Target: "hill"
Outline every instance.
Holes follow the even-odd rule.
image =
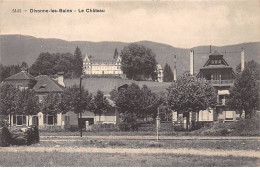
[[[84,55],[86,54],[94,56],[94,58],[99,59],[107,59],[112,58],[114,53],[114,49],[117,48],[118,52],[131,43],[115,42],[100,42],[78,41],[66,41],[58,39],[52,39],[36,38],[31,36],[17,35],[0,35],[0,62],[4,65],[19,64],[23,61],[25,61],[30,65],[34,62],[41,52],[49,52],[53,53],[60,52],[69,52],[73,54],[77,46],[79,47]],[[164,67],[166,62],[171,66],[172,70],[174,66],[173,60],[175,54],[177,57],[177,74],[180,75],[185,71],[189,71],[189,53],[190,49],[178,48],[165,44],[148,41],[141,41],[136,43],[145,45],[153,50],[156,54],[158,63]],[[260,57],[260,42],[250,42],[252,43],[247,43],[225,46],[218,47],[216,46],[212,46],[212,50],[217,49],[222,52],[226,51],[229,52],[238,52],[236,53],[226,53],[225,58],[230,65],[234,68],[240,63],[240,52],[242,47],[246,48],[245,49],[245,60],[249,61],[253,59],[259,63]],[[209,53],[209,46],[200,46],[192,48],[195,50],[195,72],[198,72],[199,68],[203,66],[207,59],[208,54],[197,54],[200,53]]]

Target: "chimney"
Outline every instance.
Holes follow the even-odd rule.
[[[190,75],[192,75],[193,77],[194,71],[194,52],[192,49],[190,52]]]
[[[244,48],[242,48],[241,55],[241,73],[244,69],[244,61],[245,63],[244,59],[245,55],[244,57]]]
[[[173,74],[174,78],[174,80],[175,82],[177,78],[177,74],[176,63],[176,54],[174,57],[174,76]]]
[[[58,82],[61,86],[65,87],[64,80],[64,76],[63,78],[64,72],[58,72]]]
[[[210,54],[211,52],[211,44],[210,46]]]

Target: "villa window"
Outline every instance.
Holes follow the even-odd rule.
[[[24,115],[14,115],[13,118],[13,125],[22,126],[22,125],[26,125],[26,116]]]
[[[51,125],[53,125],[57,124],[57,115],[53,116],[54,115],[45,115],[44,118],[44,124]]]

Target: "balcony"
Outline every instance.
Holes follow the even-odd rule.
[[[234,84],[234,80],[207,80],[214,86],[230,86]]]
[[[220,99],[217,103],[218,106],[226,106],[227,104],[228,99]]]

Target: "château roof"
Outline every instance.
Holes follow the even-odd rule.
[[[119,54],[117,58],[107,59],[103,60],[105,59],[100,59],[90,58],[86,55],[83,61],[96,64],[114,64],[118,62],[121,62],[121,58]]]

